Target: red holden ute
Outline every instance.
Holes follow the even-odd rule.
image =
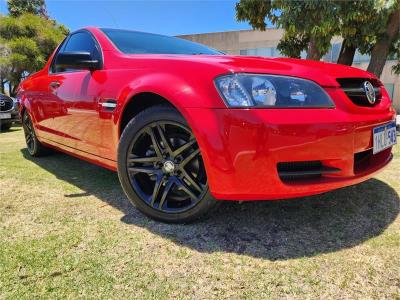
[[[219,200],[254,200],[291,198],[321,193],[364,181],[387,165],[392,159],[391,148],[396,143],[395,112],[384,86],[374,75],[352,67],[320,62],[294,59],[231,56],[183,39],[133,31],[90,27],[71,33],[55,51],[43,69],[22,82],[17,92],[28,151],[33,157],[45,154],[50,147],[118,172],[121,184],[128,198],[145,214],[155,219],[167,222],[186,222],[196,219],[215,206]]]

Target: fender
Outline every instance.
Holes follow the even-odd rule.
[[[179,112],[187,119],[186,108],[211,108],[216,106],[215,102],[223,103],[213,85],[211,91],[215,90],[215,94],[210,96],[210,90],[201,89],[182,77],[167,73],[153,73],[137,77],[122,88],[118,94],[117,99],[118,103],[117,108],[114,114],[115,122],[118,128],[120,127],[121,117],[127,105],[132,101],[134,101],[134,97],[142,93],[152,93],[160,96],[165,99],[178,109]]]
[[[200,136],[201,133],[197,131],[191,114],[190,109],[203,108],[209,108],[206,106],[211,106],[210,102],[204,101],[201,95],[198,91],[187,82],[183,78],[164,73],[158,73],[144,76],[131,81],[128,85],[123,88],[119,94],[117,108],[114,114],[115,121],[115,137],[117,137],[117,142],[119,142],[121,122],[121,117],[127,106],[131,101],[135,101],[134,97],[143,93],[150,93],[155,94],[163,98],[174,106],[182,115],[192,130],[195,137],[198,142],[199,148],[206,166],[206,173],[211,162],[205,150],[206,146]],[[190,98],[190,102],[186,100]]]

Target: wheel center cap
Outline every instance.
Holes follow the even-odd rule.
[[[172,161],[168,160],[163,163],[163,168],[166,173],[173,173],[175,169],[175,165]]]

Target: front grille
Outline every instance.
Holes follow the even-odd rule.
[[[378,81],[374,79],[358,78],[338,78],[337,81],[340,85],[342,89],[351,101],[356,105],[369,107],[374,106],[380,102],[382,97],[380,85]],[[368,100],[364,90],[363,86],[362,86],[365,81],[369,81],[373,85],[375,92],[376,96],[376,100],[374,104],[371,104]]]
[[[300,162],[282,162],[278,163],[277,168],[279,176],[282,181],[295,181],[309,179],[314,179],[322,177],[323,175],[336,173],[342,171],[336,168],[324,166],[321,161],[302,161]]]
[[[6,112],[12,110],[13,106],[13,100],[10,98],[4,95],[0,95],[0,112]]]

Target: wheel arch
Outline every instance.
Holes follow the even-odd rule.
[[[166,105],[171,107],[177,110],[183,115],[177,106],[170,100],[163,96],[158,93],[150,91],[143,91],[135,94],[129,97],[125,102],[119,114],[118,127],[118,136],[120,137],[124,129],[131,119],[137,115],[144,110],[153,106],[160,105]]]
[[[125,127],[129,122],[133,118],[138,114],[144,110],[150,107],[157,105],[167,105],[175,109],[180,113],[187,123],[189,127],[192,131],[197,141],[205,166],[206,174],[209,179],[209,172],[212,165],[206,150],[207,148],[203,141],[201,137],[201,133],[195,128],[194,123],[195,123],[192,119],[192,114],[186,111],[185,107],[178,104],[181,102],[170,100],[174,98],[167,98],[159,93],[146,91],[144,92],[140,92],[128,98],[128,100],[124,104],[119,114],[119,117],[117,125],[118,127],[118,139],[119,139]],[[212,185],[209,181],[210,187],[212,191]]]

